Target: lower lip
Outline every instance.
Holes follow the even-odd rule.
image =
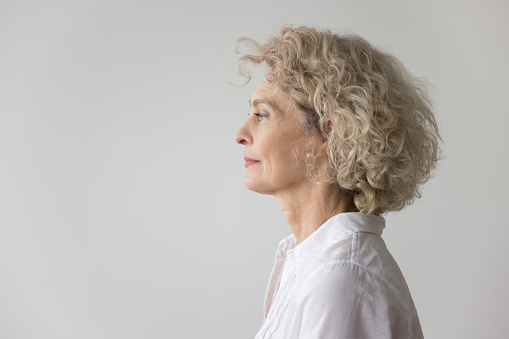
[[[253,161],[251,162],[245,162],[245,168],[247,168],[252,165],[259,163],[259,161]]]

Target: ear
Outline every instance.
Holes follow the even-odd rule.
[[[328,152],[328,141],[326,140],[324,140],[322,144],[319,146],[318,150],[318,154],[321,156],[327,156]]]
[[[323,156],[327,156],[328,150],[328,137],[332,130],[332,122],[328,119],[324,125],[324,129],[322,133],[323,142],[320,146],[318,150],[319,154]]]

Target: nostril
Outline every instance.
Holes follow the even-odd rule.
[[[240,127],[240,129],[236,132],[235,137],[235,141],[239,144],[244,146],[250,143],[251,141],[252,136],[249,128],[248,128],[245,123],[244,125]]]
[[[244,137],[239,133],[240,131],[235,134],[235,139],[236,143],[243,145],[247,142],[246,141]]]

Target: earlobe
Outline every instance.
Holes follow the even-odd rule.
[[[321,146],[319,148],[319,154],[322,155],[326,156],[328,152],[328,140],[329,136],[332,131],[332,122],[329,120],[327,120],[324,125],[324,127],[322,133],[323,142]]]
[[[326,140],[324,140],[322,144],[320,146],[318,150],[320,156],[327,156],[328,152],[328,141]]]

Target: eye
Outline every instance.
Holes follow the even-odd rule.
[[[264,111],[265,110],[261,110],[257,113],[252,113],[258,117],[258,121],[260,121],[269,117],[269,116],[268,112]]]

